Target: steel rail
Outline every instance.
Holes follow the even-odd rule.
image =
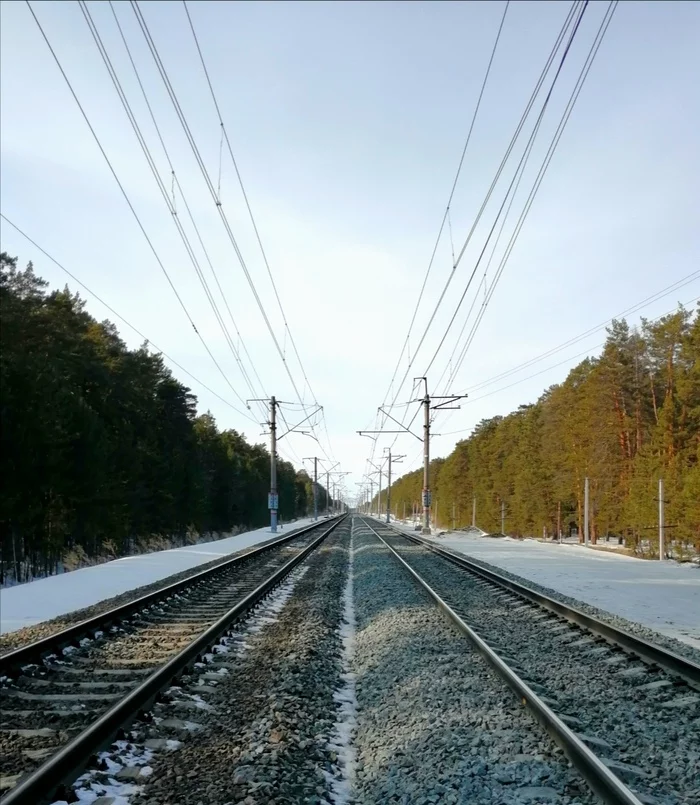
[[[683,678],[692,685],[700,687],[700,664],[596,618],[579,609],[556,600],[523,584],[507,578],[498,573],[476,564],[465,557],[415,535],[405,532],[393,525],[383,524],[387,528],[407,539],[421,545],[455,565],[483,579],[506,589],[533,603],[545,608],[625,650],[647,663],[664,669]]]
[[[363,522],[454,623],[498,674],[515,693],[561,748],[594,792],[608,805],[642,805],[641,801],[576,735],[497,654],[402,557],[363,517]],[[395,529],[401,536],[409,536]]]
[[[16,675],[16,670],[74,643],[84,636],[91,635],[115,622],[123,619],[156,602],[167,598],[193,586],[206,579],[213,578],[231,568],[303,535],[324,524],[318,522],[308,526],[300,528],[236,556],[214,567],[194,574],[186,578],[79,622],[31,643],[6,653],[0,656],[0,676],[12,677]]]
[[[233,607],[215,623],[82,732],[0,799],[1,805],[39,805],[50,800],[59,787],[72,781],[98,751],[112,741],[119,731],[130,725],[137,716],[147,708],[166,687],[189,666],[200,660],[202,656],[234,622],[256,605],[264,596],[325,540],[347,515],[341,515],[318,537]],[[319,528],[318,522],[311,528]]]

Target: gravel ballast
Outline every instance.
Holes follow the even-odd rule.
[[[464,638],[459,635],[376,537],[356,517],[354,539],[354,580],[357,626],[354,660],[358,709],[355,743],[357,758],[354,799],[357,805],[384,803],[423,805],[430,803],[489,803],[503,805],[552,802],[589,805],[597,800],[560,752]]]
[[[385,537],[400,554],[489,644],[506,649],[509,664],[516,664],[519,675],[523,676],[538,694],[548,697],[555,711],[578,720],[575,730],[634,792],[662,805],[691,805],[700,801],[700,694],[662,671],[654,672],[636,659],[537,607],[526,604],[519,597],[484,582],[416,544],[396,535]]]
[[[136,805],[174,805],[179,802],[197,805],[308,803],[314,805],[331,802],[334,781],[342,776],[333,735],[339,709],[333,693],[342,687],[341,639],[340,634],[348,558],[349,520],[342,524],[295,572],[294,583],[271,616],[267,614],[251,626],[242,625],[238,639],[233,639],[223,654],[210,655],[208,663],[197,668],[197,674],[177,684],[190,697],[202,689],[200,706],[193,705],[189,715],[199,726],[185,738],[178,752],[156,754],[142,794],[131,800]],[[148,731],[149,737],[164,737],[165,712],[156,709],[156,722]]]
[[[648,627],[564,594],[558,591],[539,584],[532,580],[513,573],[499,566],[487,562],[466,553],[461,553],[452,549],[452,553],[488,570],[530,588],[566,605],[577,608],[585,613],[611,625],[696,662],[700,664],[700,650],[684,642],[660,633]]]

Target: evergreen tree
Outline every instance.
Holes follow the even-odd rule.
[[[74,563],[99,557],[124,555],[138,548],[184,543],[193,533],[208,534],[261,526],[268,521],[269,453],[263,445],[251,445],[235,430],[220,431],[210,413],[197,416],[195,396],[171,374],[160,355],[153,354],[146,344],[129,351],[111,322],[98,322],[87,312],[84,301],[67,289],[47,294],[46,283],[36,276],[31,263],[21,271],[15,258],[0,254],[1,377],[0,408],[2,427],[0,522],[0,582],[8,573],[21,582],[40,572],[52,572],[68,554]],[[290,464],[279,462],[280,518],[290,520],[305,513],[309,504],[306,488]]]

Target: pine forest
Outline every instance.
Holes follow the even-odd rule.
[[[682,308],[653,322],[642,320],[640,328],[630,328],[624,320],[612,322],[600,357],[585,359],[571,370],[563,383],[549,387],[535,404],[523,405],[511,415],[482,420],[446,459],[431,461],[432,516],[442,528],[470,526],[476,502],[476,526],[492,533],[501,533],[503,513],[507,536],[555,537],[577,535],[582,541],[585,479],[589,479],[589,531],[591,542],[614,540],[640,555],[658,555],[658,501],[659,479],[663,481],[667,546],[679,558],[700,550],[700,308],[691,313]],[[391,488],[391,510],[399,517],[409,517],[421,499],[423,469],[402,476]],[[386,492],[382,493],[381,509],[386,511]]]
[[[46,283],[35,275],[31,264],[21,271],[15,259],[2,252],[0,259],[0,304],[2,347],[0,356],[2,439],[0,462],[2,469],[0,583],[12,583],[109,558],[197,541],[202,536],[262,526],[268,521],[269,452],[262,444],[251,445],[235,430],[220,431],[210,413],[197,414],[195,395],[174,378],[161,357],[145,345],[129,351],[112,322],[97,322],[86,310],[85,302],[67,289],[46,293]],[[281,460],[277,465],[281,521],[304,516],[312,506],[312,483],[306,473]],[[318,484],[319,505],[325,507],[325,489]]]

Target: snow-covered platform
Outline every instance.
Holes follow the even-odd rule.
[[[638,559],[614,552],[593,550],[584,546],[541,542],[534,540],[517,540],[509,538],[485,538],[448,534],[431,538],[448,548],[469,555],[591,605],[644,625],[700,649],[700,568],[694,565]]]
[[[475,536],[458,532],[447,532],[438,537],[428,537],[444,547],[478,559],[568,596],[647,627],[700,649],[700,569],[697,565],[639,559],[611,551],[595,550],[582,545],[550,543],[529,539],[495,538]],[[396,526],[410,533],[415,533],[413,527],[396,522]]]
[[[273,535],[268,527],[209,542],[157,552],[128,557],[11,587],[0,590],[0,633],[12,632],[97,603],[101,601],[190,569],[312,524],[313,518],[294,521]]]

